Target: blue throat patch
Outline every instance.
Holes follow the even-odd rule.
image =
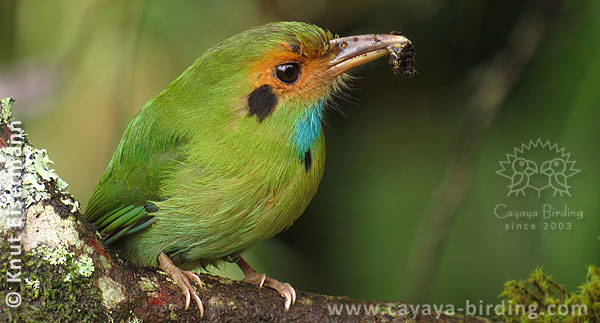
[[[324,100],[320,100],[310,105],[303,113],[303,114],[296,122],[293,135],[293,139],[296,147],[299,154],[303,154],[310,149],[314,142],[320,137],[322,129],[321,118],[322,120],[324,105]]]

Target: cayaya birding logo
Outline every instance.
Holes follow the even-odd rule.
[[[525,196],[536,193],[539,199],[544,191],[548,191],[552,196],[559,197],[571,197],[571,187],[569,184],[569,178],[581,171],[575,168],[575,161],[570,160],[570,153],[567,153],[564,148],[559,148],[557,143],[551,144],[550,141],[543,142],[539,137],[536,141],[531,140],[527,143],[523,143],[519,146],[515,147],[513,153],[506,153],[507,159],[499,162],[502,168],[495,173],[508,179],[507,191],[507,197],[513,197]]]

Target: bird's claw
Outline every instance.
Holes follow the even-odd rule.
[[[295,304],[296,298],[296,293],[294,288],[288,283],[282,283],[276,280],[269,278],[265,282],[267,287],[277,290],[281,296],[285,299],[284,307],[286,312],[290,309],[291,305]]]
[[[200,317],[202,318],[204,314],[204,309],[203,304],[200,298],[193,288],[189,280],[188,279],[187,284],[188,284],[186,294],[186,311],[189,307],[191,297],[193,297],[200,311]],[[194,273],[190,271],[183,271],[184,274],[187,278],[197,282],[200,287],[203,287],[203,284],[199,277]]]
[[[245,275],[243,281],[254,284],[259,286],[259,288],[265,286],[275,290],[285,299],[284,310],[287,312],[290,308],[296,301],[296,293],[294,288],[288,283],[282,283],[274,279],[267,277],[266,274],[260,274],[255,271],[242,257],[237,262],[238,266],[241,268]]]
[[[190,271],[183,271],[174,264],[166,254],[162,253],[159,257],[159,267],[169,275],[181,289],[185,296],[185,310],[189,309],[192,297],[198,306],[200,313],[200,318],[202,318],[204,314],[204,308],[201,299],[195,291],[190,281],[191,280],[197,282],[201,288],[203,284],[199,277],[194,273]]]
[[[185,275],[186,275],[188,279],[195,281],[200,287],[204,287],[204,284],[198,276],[198,275],[193,272],[189,271],[183,271]]]

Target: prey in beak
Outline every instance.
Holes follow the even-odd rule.
[[[329,42],[330,48],[335,54],[328,64],[328,70],[335,76],[339,75],[355,67],[389,54],[390,58],[389,62],[392,69],[395,73],[408,77],[412,76],[415,72],[413,64],[414,62],[414,48],[411,41],[405,37],[394,32],[390,34],[371,34],[345,37],[333,39]]]

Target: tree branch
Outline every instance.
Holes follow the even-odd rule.
[[[12,99],[0,100],[0,202],[2,209],[0,216],[0,235],[2,239],[2,262],[0,266],[0,318],[6,322],[34,322],[38,321],[57,322],[163,322],[167,321],[194,322],[200,321],[199,313],[193,303],[189,310],[184,309],[184,298],[178,287],[163,273],[155,268],[139,268],[121,259],[105,246],[89,224],[82,219],[78,203],[66,190],[67,184],[59,178],[52,168],[45,151],[32,147],[19,123],[12,120],[11,111]],[[278,322],[301,321],[330,322],[334,321],[355,322],[375,321],[380,322],[488,322],[484,319],[441,314],[439,319],[426,313],[413,314],[404,304],[397,302],[377,302],[299,292],[296,304],[287,313],[283,312],[283,299],[273,290],[202,273],[203,287],[196,287],[204,302],[206,311],[204,321],[274,321]],[[367,314],[369,307],[374,311]]]

